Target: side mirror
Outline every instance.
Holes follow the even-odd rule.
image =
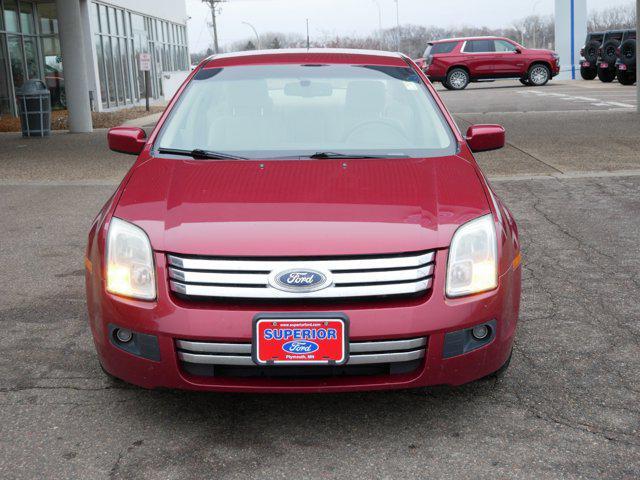
[[[140,154],[146,143],[146,134],[143,129],[135,127],[126,127],[122,126],[120,127],[111,128],[108,132],[108,144],[110,149],[117,152],[134,155]]]
[[[522,49],[518,47],[515,49],[515,53],[518,54],[522,54]]]
[[[499,125],[477,125],[469,127],[466,138],[469,148],[474,152],[480,152],[500,149],[505,146],[506,140],[505,129]]]

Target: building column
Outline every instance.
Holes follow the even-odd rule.
[[[555,50],[559,54],[561,63],[561,72],[557,79],[574,79],[579,78],[579,72],[580,50],[584,44],[587,32],[587,9],[586,0],[555,0]]]
[[[89,100],[89,86],[87,75],[85,44],[80,6],[80,0],[56,0],[60,41],[61,45],[68,116],[68,128],[71,133],[84,133],[91,132],[93,128]]]

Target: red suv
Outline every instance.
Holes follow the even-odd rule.
[[[112,150],[139,155],[137,160],[90,228],[85,264],[89,319],[100,362],[108,374],[146,388],[163,387],[202,390],[258,392],[328,392],[420,387],[438,384],[457,385],[505,370],[511,355],[520,304],[521,258],[517,227],[511,214],[491,188],[471,153],[501,148],[505,142],[504,128],[494,125],[473,126],[463,137],[426,77],[411,60],[397,53],[304,49],[216,55],[200,64],[174,97],[151,135],[131,126],[112,129],[107,136]]]
[[[523,85],[542,86],[561,71],[559,57],[554,51],[537,49],[527,49],[507,38],[491,37],[471,37],[464,38],[440,40],[429,43],[423,58],[419,63],[431,80],[441,82],[449,90],[461,90],[466,88],[470,82],[503,78],[518,78]]]

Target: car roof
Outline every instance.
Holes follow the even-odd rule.
[[[473,36],[469,37],[459,37],[444,39],[433,40],[427,43],[434,44],[438,43],[457,42],[463,41],[480,40],[509,40],[505,37],[493,36]]]
[[[297,63],[357,64],[366,65],[395,66],[408,66],[407,58],[404,54],[382,51],[351,49],[339,49],[312,48],[308,49],[288,49],[266,50],[254,50],[213,55],[203,62],[203,68],[211,68],[229,66],[268,64]]]

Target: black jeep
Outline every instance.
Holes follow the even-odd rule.
[[[616,63],[618,59],[618,50],[625,37],[625,34],[629,34],[630,30],[612,30],[605,33],[602,45],[599,50],[599,55],[597,65],[597,73],[598,77],[602,82],[609,83],[616,79],[617,71]]]
[[[603,32],[594,32],[589,34],[588,32],[585,44],[580,53],[584,59],[580,63],[581,68],[580,69],[581,75],[584,80],[592,80],[596,78],[597,74],[597,65],[599,52],[605,33]]]
[[[617,52],[618,59],[616,63],[617,71],[617,77],[620,84],[625,85],[633,85],[636,81],[636,30],[630,30],[625,32],[622,42]]]

